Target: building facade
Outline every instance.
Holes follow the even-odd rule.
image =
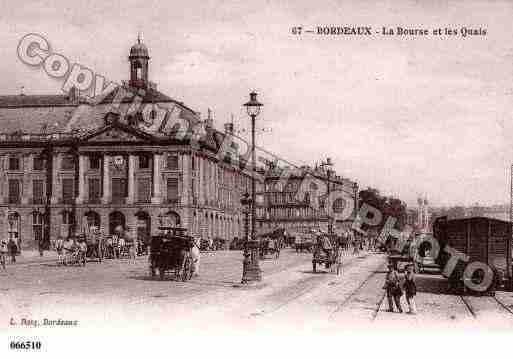
[[[129,53],[130,80],[100,98],[85,99],[73,87],[68,95],[37,96],[21,95],[0,97],[0,235],[13,239],[23,248],[47,247],[51,239],[89,230],[91,226],[98,227],[105,234],[110,234],[120,225],[132,232],[134,236],[144,239],[157,232],[160,225],[174,224],[187,228],[192,235],[204,237],[219,237],[229,240],[242,236],[243,226],[240,198],[249,186],[250,177],[237,160],[237,150],[235,144],[229,156],[219,156],[219,149],[233,134],[233,124],[227,124],[223,132],[214,129],[211,116],[204,120],[193,110],[157,90],[156,85],[148,81],[149,55],[146,46],[138,40]]]
[[[287,176],[283,181],[283,169],[277,168],[270,162],[260,193],[262,199],[257,211],[256,225],[258,232],[263,233],[279,228],[284,228],[292,232],[316,228],[327,232],[331,221],[335,233],[349,226],[355,215],[354,210],[351,216],[342,221],[335,220],[336,216],[335,212],[340,213],[348,206],[357,209],[358,197],[358,187],[357,183],[333,173],[328,174],[322,167],[317,166],[313,168],[305,166],[291,170],[286,168]],[[332,208],[327,205],[328,183],[330,192],[342,191],[348,195],[333,201]],[[349,197],[353,203],[346,202]]]

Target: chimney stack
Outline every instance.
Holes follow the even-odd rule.
[[[78,93],[78,89],[74,86],[72,86],[69,91],[69,93],[68,98],[70,102],[74,103],[74,104],[78,102],[79,95]]]
[[[234,131],[234,124],[231,122],[229,122],[224,124],[225,133],[231,135],[233,135]]]
[[[213,123],[212,112],[210,108],[208,110],[208,115],[206,121],[206,127],[209,128],[213,128]]]

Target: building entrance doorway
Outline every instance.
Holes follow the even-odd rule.
[[[117,230],[120,226],[124,231],[126,228],[126,220],[124,214],[118,211],[116,211],[109,214],[109,234],[113,234],[116,233],[116,228]]]
[[[138,253],[141,254],[145,252],[150,243],[151,237],[151,219],[148,213],[143,211],[135,213],[136,219],[136,234],[138,246],[137,247]]]

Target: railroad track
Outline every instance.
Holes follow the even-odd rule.
[[[276,312],[281,309],[291,304],[307,294],[319,284],[319,281],[313,281],[300,290],[294,295],[274,305],[270,308],[259,313],[259,316],[264,316]],[[351,260],[348,260],[345,265],[346,266],[354,262],[358,257],[352,257]],[[308,278],[315,278],[319,276],[313,274]],[[322,285],[322,280],[321,283]]]
[[[376,308],[374,310],[371,319],[371,321],[375,321],[377,317],[380,310],[382,304],[386,296],[386,292],[384,290],[383,293],[380,299],[376,304]]]
[[[471,314],[473,318],[476,318],[477,316],[476,312],[473,307],[466,298],[462,295],[459,296],[459,297],[462,301],[470,314]]]
[[[349,293],[346,297],[341,303],[336,306],[335,310],[332,311],[329,317],[330,320],[336,313],[341,312],[344,307],[348,304],[355,295],[360,292],[363,287],[367,284],[370,279],[374,277],[378,272],[379,274],[379,270],[374,270],[363,280],[359,286]],[[384,297],[383,297],[379,303],[375,314],[374,319],[377,314],[377,311],[379,311],[379,307]]]
[[[194,285],[181,293],[177,299],[172,301],[174,303],[180,304],[188,302],[191,299],[201,296],[211,294],[220,291],[224,288],[231,288],[235,284],[239,283],[241,278],[241,273],[233,273],[233,271],[225,270],[226,275],[223,275],[212,280],[207,279],[203,280],[199,276],[200,282],[194,280],[186,282],[176,282],[183,285],[188,286]],[[297,266],[303,265],[294,261],[293,263],[281,264],[266,271],[267,276],[281,273]],[[209,286],[213,289],[205,289],[205,286]],[[143,302],[148,299],[141,301]],[[296,297],[302,296],[300,295]]]
[[[513,315],[513,311],[510,307],[506,305],[495,296],[491,297],[504,309],[508,312]]]
[[[478,298],[486,298],[494,302],[508,313],[513,316],[513,310],[508,306],[501,301],[495,296],[488,296],[486,297],[475,297]],[[459,296],[465,305],[471,315],[475,318],[477,318],[479,313],[470,302],[467,298],[466,296],[461,295]]]

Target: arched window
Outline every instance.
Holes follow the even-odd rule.
[[[60,235],[64,238],[65,238],[69,237],[73,228],[75,221],[73,212],[69,211],[63,211],[62,214],[62,220],[61,231]]]
[[[142,79],[142,66],[140,62],[138,61],[137,60],[134,64],[135,72],[136,79],[138,80]]]
[[[42,241],[44,237],[44,216],[42,213],[38,212],[33,212],[32,215],[32,220],[33,236],[35,241]]]

